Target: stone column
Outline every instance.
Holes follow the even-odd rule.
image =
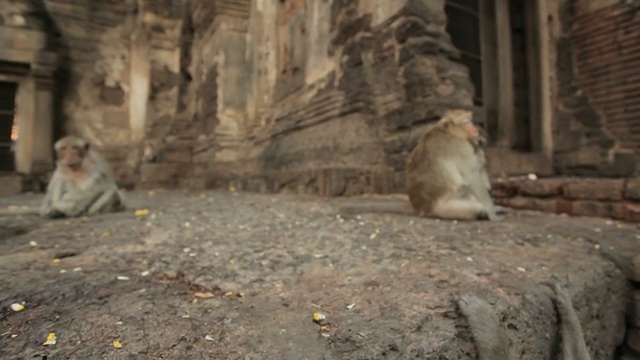
[[[53,81],[51,69],[43,68],[35,68],[33,71],[33,77],[35,81],[35,108],[33,133],[32,137],[33,141],[33,151],[32,155],[31,168],[32,173],[40,173],[48,171],[53,168],[53,96],[52,92],[53,88]]]

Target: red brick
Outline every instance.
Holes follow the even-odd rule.
[[[572,182],[564,185],[562,190],[564,197],[569,199],[592,200],[608,200],[617,201],[622,199],[622,197],[624,186],[624,179],[588,179],[586,180]]]
[[[534,198],[532,202],[532,210],[536,210],[544,212],[552,213],[556,212],[557,206],[557,200],[555,199],[543,198]]]
[[[556,210],[556,199],[543,198],[527,197],[515,197],[511,198],[498,198],[493,201],[498,205],[504,206],[516,209],[520,209],[535,210],[545,212],[554,213]]]
[[[544,197],[548,197],[557,195],[561,194],[563,185],[567,184],[570,180],[558,178],[552,178],[548,179],[541,179],[532,181],[530,180],[523,181],[518,184],[518,194],[522,195]]]
[[[556,213],[562,213],[570,215],[574,214],[573,206],[573,202],[568,200],[562,199],[558,199],[556,202],[556,210],[555,208]]]
[[[640,203],[620,203],[621,208],[618,219],[631,222],[640,222]]]
[[[493,182],[492,187],[490,192],[492,197],[499,198],[509,198],[515,196],[517,192],[517,182]]]
[[[628,179],[625,186],[624,197],[628,199],[636,200],[640,200],[640,177],[635,177],[637,178]]]
[[[516,209],[531,209],[533,205],[533,198],[519,197],[515,197],[511,198],[504,198],[500,199],[498,204],[504,206]]]
[[[613,218],[623,213],[623,204],[619,203],[614,203],[602,201],[579,200],[573,202],[572,206],[573,210],[573,215],[584,216],[598,217],[609,218]]]

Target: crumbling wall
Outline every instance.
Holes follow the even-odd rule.
[[[386,192],[402,189],[404,162],[426,124],[438,118],[442,107],[471,106],[473,90],[466,69],[454,61],[458,54],[445,30],[446,20],[443,1],[410,0],[389,2],[380,0],[320,1],[289,0],[281,1],[255,0],[252,10],[249,38],[253,61],[253,85],[249,96],[247,124],[248,138],[251,142],[248,163],[255,164],[238,183],[240,187],[251,190],[309,192],[335,196],[366,192]]]
[[[561,2],[560,13],[561,33],[557,43],[557,70],[558,98],[554,134],[554,155],[556,172],[560,174],[613,177],[628,176],[640,170],[640,109],[637,105],[640,101],[640,71],[636,65],[640,60],[640,25],[638,8],[625,1],[606,1],[580,0]]]

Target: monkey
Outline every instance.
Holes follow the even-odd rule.
[[[511,346],[510,340],[504,329],[500,326],[498,316],[490,304],[474,295],[462,295],[457,303],[462,314],[467,320],[476,345],[479,360],[514,360],[518,359]],[[550,286],[554,295],[552,299],[560,316],[560,328],[562,340],[562,352],[564,360],[592,360],[587,349],[582,328],[574,309],[568,292],[556,282]]]
[[[456,220],[501,220],[505,209],[494,204],[490,195],[491,183],[485,167],[486,159],[483,147],[486,143],[486,138],[481,135],[479,130],[472,122],[472,112],[463,110],[448,110],[437,123],[428,126],[423,136],[408,158],[406,168],[408,203],[402,200],[388,201],[384,203],[378,202],[359,203],[340,207],[338,211],[341,217],[349,218],[356,214],[370,212],[377,212],[424,216]]]
[[[162,152],[160,148],[160,144],[157,143],[155,144],[149,141],[144,144],[143,148],[142,157],[142,162],[147,163],[154,163],[162,161]]]
[[[116,185],[111,168],[98,152],[91,148],[88,142],[76,136],[66,136],[56,142],[54,146],[57,159],[56,168],[47,187],[46,194],[40,209],[40,216],[49,218],[72,217],[124,210],[126,206],[124,196]]]
[[[422,216],[456,220],[498,220],[496,209],[489,193],[490,185],[489,179],[484,167],[486,160],[481,146],[484,141],[478,129],[472,122],[472,115],[470,111],[454,109],[446,111],[440,120],[434,125],[429,127],[408,158],[406,168],[407,192],[413,208]]]

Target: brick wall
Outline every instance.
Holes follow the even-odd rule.
[[[517,209],[526,209],[580,216],[604,217],[627,221],[636,222],[640,221],[640,178],[628,179],[568,178],[547,178],[538,180],[516,179],[505,181],[498,181],[493,184],[492,194],[497,204]]]
[[[554,159],[556,172],[563,175],[606,176],[612,177],[627,176],[640,171],[640,75],[640,69],[637,65],[640,61],[640,14],[638,10],[622,2],[594,10],[575,8],[575,1],[566,1],[560,15],[562,33],[557,42],[558,104],[556,111],[554,133]]]

